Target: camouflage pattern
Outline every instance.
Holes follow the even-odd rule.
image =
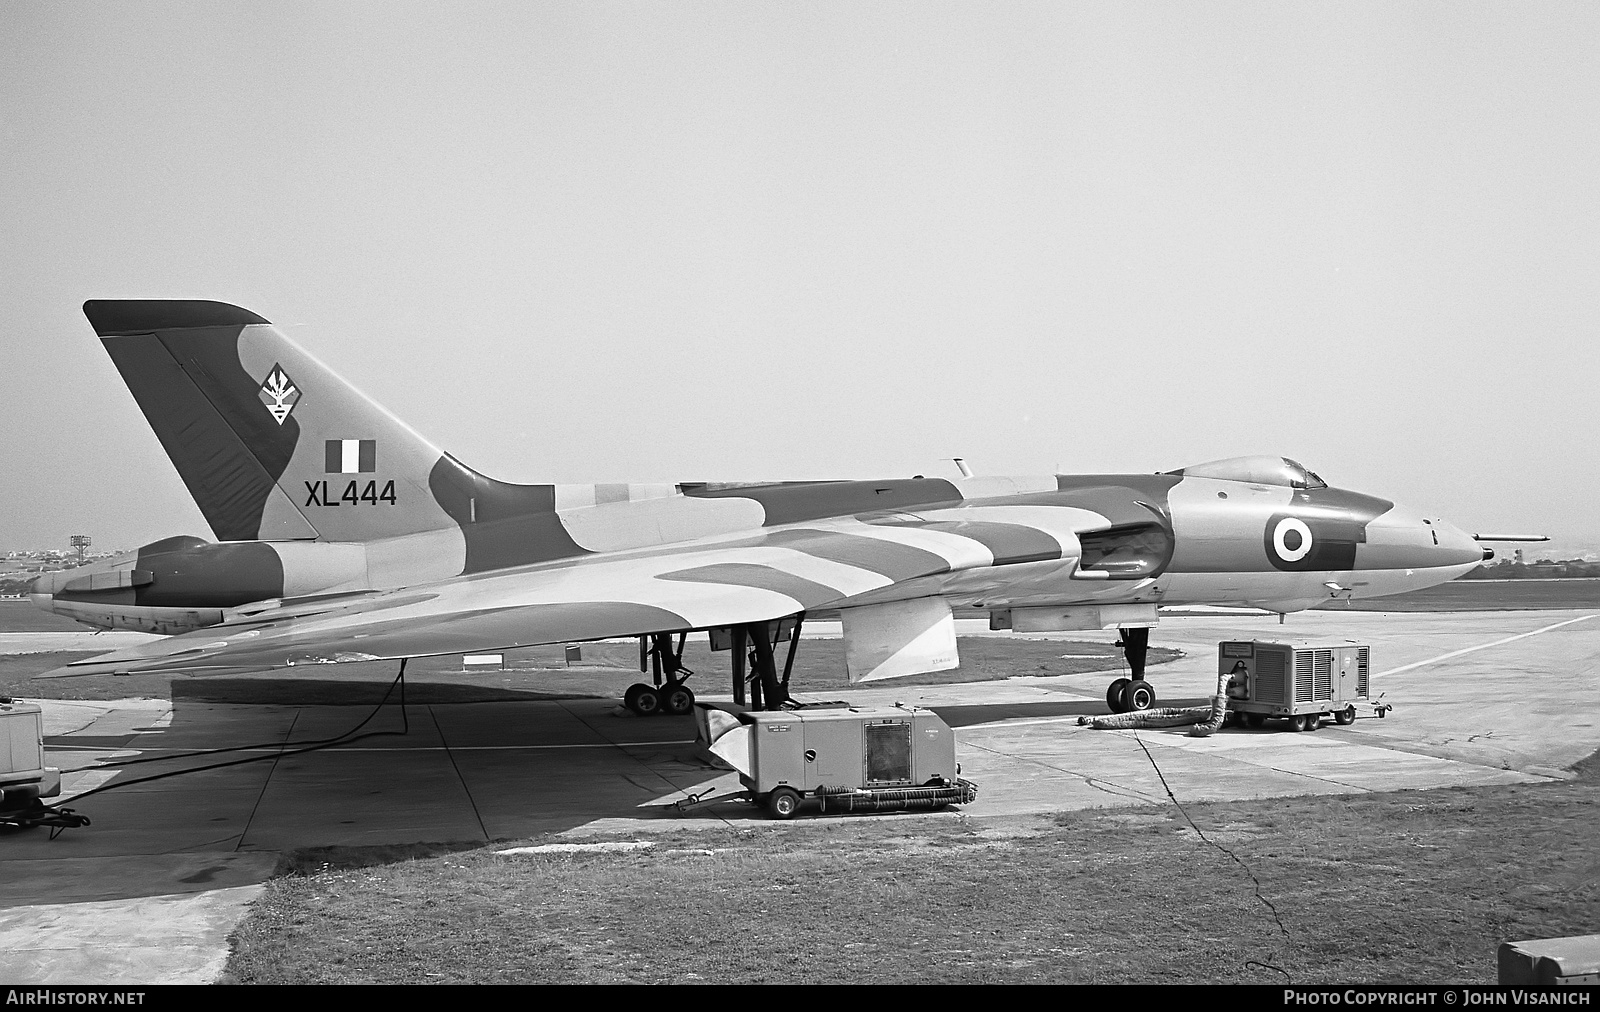
[[[90,567],[41,577],[32,590],[39,606],[103,627],[190,633],[75,669],[209,671],[450,653],[731,626],[820,609],[849,609],[929,598],[992,610],[1065,606],[1223,604],[1295,611],[1329,599],[1398,593],[1444,582],[1479,564],[1484,554],[1471,537],[1443,522],[1371,496],[1328,487],[1299,465],[1278,456],[1237,458],[1158,475],[1066,475],[747,484],[516,485],[483,476],[438,448],[350,386],[260,317],[223,303],[93,301],[84,310],[219,541],[175,537]]]

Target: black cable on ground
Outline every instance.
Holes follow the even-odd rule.
[[[1232,851],[1219,843],[1210,839],[1196,823],[1178,800],[1146,745],[1135,731],[1132,736],[1140,746],[1158,777],[1168,797],[1202,841],[1225,854],[1249,876],[1254,885],[1255,896],[1270,912],[1286,942],[1290,941],[1290,936],[1275,906],[1263,893],[1260,881],[1246,863]],[[1259,960],[1248,960],[1242,965],[1246,968],[1259,968],[1271,970],[1283,975],[1286,983],[1292,983],[1292,976],[1281,967]]]
[[[402,659],[399,672],[377,707],[360,724],[338,737],[299,743],[269,743],[264,745],[238,746],[102,764],[73,772],[83,772],[120,767],[140,762],[176,759],[251,749],[271,748],[276,750],[267,754],[177,770],[129,780],[114,781],[73,796],[69,801],[74,804],[87,797],[109,790],[184,775],[313,752],[336,745],[382,736],[403,736],[409,733],[409,720],[406,703],[404,678],[406,661]],[[358,731],[373,719],[387,702],[397,685],[400,689],[402,730],[374,731],[356,735]]]
[[[269,742],[175,753],[168,755],[148,756],[124,760],[101,761],[98,765],[85,769],[102,769],[128,766],[152,762],[161,762],[193,757],[224,754],[230,752],[326,745],[341,742],[358,731],[373,719],[388,701],[397,684],[401,689],[401,702],[403,719],[405,705],[403,679],[406,659],[402,659],[401,669],[380,701],[367,718],[350,730],[332,738],[311,740],[302,742]],[[393,734],[405,732],[382,732],[382,734]]]

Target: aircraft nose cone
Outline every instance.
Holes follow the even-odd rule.
[[[1358,551],[1358,559],[1364,560],[1364,568],[1402,570],[1425,570],[1478,565],[1484,560],[1482,547],[1472,537],[1453,525],[1429,515],[1399,505],[1368,523],[1365,542]]]
[[[1433,525],[1438,535],[1439,543],[1437,547],[1440,560],[1437,565],[1449,566],[1483,562],[1492,557],[1492,551],[1486,555],[1484,547],[1462,530],[1442,520],[1434,520]]]

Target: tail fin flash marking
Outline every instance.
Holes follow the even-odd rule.
[[[375,473],[377,469],[376,440],[330,439],[325,442],[325,472],[331,474],[348,474]]]

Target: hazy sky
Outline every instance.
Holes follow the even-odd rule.
[[[1595,411],[1600,305],[1600,5],[1589,3],[359,3],[14,3],[0,4],[0,549],[55,546],[81,531],[107,549],[208,530],[79,309],[85,298],[216,298],[257,311],[447,450],[492,476],[521,481],[702,480],[946,474],[941,458],[964,455],[980,473],[1159,470],[1260,451],[1296,457],[1335,484],[1387,496],[1479,531],[1531,530],[1600,542]]]

